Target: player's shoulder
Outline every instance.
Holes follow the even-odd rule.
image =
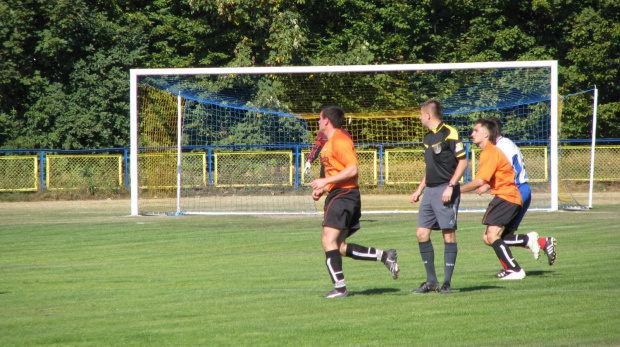
[[[342,140],[352,142],[351,136],[349,133],[342,129],[339,129],[334,133],[333,138],[340,141]]]
[[[323,132],[319,132],[317,135],[317,141],[323,143],[327,142],[328,138]]]
[[[516,146],[516,144],[510,139],[506,137],[502,136],[501,136],[497,138],[495,145],[499,147],[504,146]]]
[[[446,139],[453,140],[459,140],[459,135],[458,130],[454,127],[446,123],[443,123],[443,125],[440,131],[444,133],[446,135]]]

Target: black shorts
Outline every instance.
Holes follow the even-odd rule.
[[[484,216],[481,224],[487,225],[502,226],[507,230],[510,230],[518,220],[519,214],[522,208],[520,205],[512,203],[495,196],[490,203]]]
[[[342,230],[347,229],[349,230],[349,236],[361,228],[359,222],[361,215],[361,201],[359,189],[355,188],[349,189],[334,188],[328,195],[325,201],[323,226],[326,226]]]

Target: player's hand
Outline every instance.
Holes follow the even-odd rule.
[[[410,203],[415,203],[419,201],[420,197],[423,194],[420,192],[416,191],[412,194],[411,198]]]
[[[312,193],[312,197],[314,201],[318,201],[320,199],[324,192],[323,189],[314,189]]]
[[[304,175],[309,175],[311,171],[311,163],[307,161],[305,164],[304,169]]]
[[[452,195],[453,191],[456,188],[452,187],[446,187],[442,195],[442,201],[445,205],[445,203],[449,203],[451,200]]]
[[[323,190],[323,189],[327,184],[326,179],[324,178],[320,178],[313,180],[311,183],[311,187],[315,190]]]
[[[483,185],[477,188],[476,191],[477,194],[480,195],[486,192],[490,189],[490,185],[488,184],[483,184]]]

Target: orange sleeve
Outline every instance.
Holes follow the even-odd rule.
[[[488,183],[491,181],[495,172],[497,164],[493,162],[493,158],[488,151],[481,151],[479,159],[479,163],[476,175],[476,177],[481,179]]]

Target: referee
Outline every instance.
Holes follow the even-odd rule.
[[[421,108],[420,118],[421,124],[430,130],[424,137],[424,153],[426,168],[425,173],[417,189],[411,196],[411,203],[416,203],[424,193],[419,209],[418,224],[416,235],[418,240],[420,253],[426,272],[426,281],[418,288],[412,291],[415,295],[438,291],[443,294],[451,293],[451,280],[457,257],[457,246],[455,232],[457,228],[457,215],[460,202],[460,191],[458,183],[467,167],[466,153],[456,129],[443,122],[443,107],[438,100],[428,100]],[[444,284],[439,288],[434,261],[434,249],[430,236],[432,230],[442,230],[444,242]]]

